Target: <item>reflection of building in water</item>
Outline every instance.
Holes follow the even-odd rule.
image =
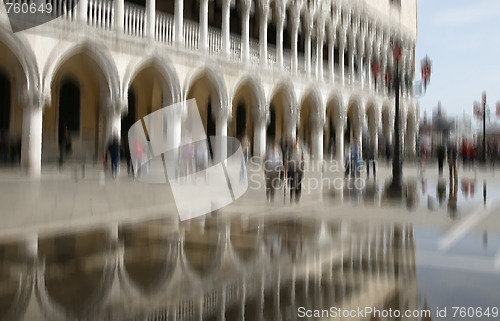
[[[413,235],[411,226],[384,226],[305,220],[290,220],[279,222],[252,221],[207,219],[203,225],[193,221],[188,225],[173,228],[171,223],[154,222],[135,226],[125,226],[60,236],[42,237],[25,244],[14,243],[0,247],[1,270],[0,320],[169,320],[294,320],[298,318],[298,308],[317,309],[371,307],[404,310],[418,308]]]

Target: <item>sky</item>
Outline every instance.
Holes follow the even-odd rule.
[[[424,96],[419,99],[421,116],[426,111],[429,118],[432,112],[440,101],[448,116],[467,114],[472,117],[474,101],[481,101],[482,92],[486,90],[487,102],[491,111],[491,115],[495,118],[496,104],[500,99],[500,0],[417,0],[417,18],[418,28],[416,54],[416,80],[421,80],[421,59],[428,55],[432,62],[432,70],[430,83]]]

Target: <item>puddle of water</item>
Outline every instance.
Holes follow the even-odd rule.
[[[93,320],[305,320],[321,320],[314,314],[331,317],[341,310],[374,307],[384,310],[429,309],[448,307],[448,316],[438,320],[457,320],[450,315],[453,306],[500,307],[498,293],[500,272],[493,267],[494,256],[500,248],[500,235],[488,235],[486,249],[481,234],[467,234],[447,251],[439,252],[438,243],[446,232],[436,228],[415,228],[408,224],[381,224],[308,218],[229,220],[218,217],[206,217],[181,224],[159,221],[117,227],[117,232],[104,229],[42,238],[30,252],[25,242],[0,243],[0,320],[20,320],[30,301],[30,317],[36,316],[36,320],[74,320],[86,317]],[[474,266],[477,261],[484,266]]]

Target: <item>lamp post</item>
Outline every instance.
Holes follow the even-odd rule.
[[[389,188],[391,194],[397,196],[401,196],[402,192],[402,168],[400,158],[400,105],[399,107],[400,99],[400,85],[399,64],[402,54],[402,49],[401,44],[399,40],[394,40],[393,47],[393,55],[395,66],[394,75],[395,105],[394,139],[394,145],[393,164],[392,162],[393,169],[392,171],[393,175],[392,182]]]
[[[483,130],[482,155],[482,159],[483,163],[486,163],[486,135],[485,131],[486,123],[486,115],[487,111],[486,104],[486,93],[487,92],[483,91],[482,96],[482,101],[481,106],[479,102],[475,101],[473,105],[475,117],[481,120],[482,120]]]

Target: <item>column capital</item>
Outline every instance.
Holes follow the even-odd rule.
[[[291,17],[290,17],[292,29],[293,31],[297,31],[300,25],[300,7],[296,6],[293,6],[291,12]]]
[[[314,23],[313,14],[312,12],[308,11],[307,10],[304,16],[304,32],[308,35],[310,36],[313,30]]]
[[[258,9],[260,14],[266,18],[267,21],[269,18],[270,4],[270,0],[258,0]],[[227,1],[231,1],[229,0],[224,0]]]
[[[284,24],[286,17],[286,0],[275,0],[276,10],[275,15],[276,13],[276,18],[278,23]]]
[[[242,14],[247,15],[249,14],[253,4],[252,0],[241,0],[240,3],[242,11]]]

